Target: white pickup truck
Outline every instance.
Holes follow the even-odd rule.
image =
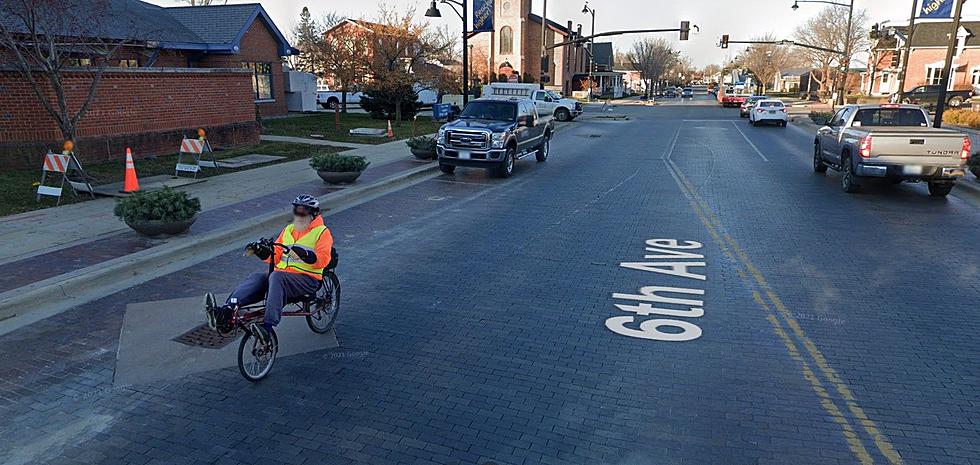
[[[840,108],[823,127],[819,128],[814,140],[813,169],[818,173],[825,173],[828,167],[840,171],[843,191],[850,193],[856,192],[861,186],[861,178],[884,178],[894,183],[927,181],[930,196],[944,197],[949,194],[958,178],[964,176],[971,149],[970,139],[960,132],[929,127],[929,117],[921,107],[915,105],[881,104],[877,105],[850,105]]]
[[[563,97],[554,91],[541,89],[538,84],[528,83],[492,83],[484,86],[481,98],[502,99],[514,98],[530,100],[534,102],[537,113],[543,118],[552,117],[558,121],[570,121],[582,113],[582,105],[577,100]]]
[[[317,91],[317,102],[321,107],[332,110],[338,107],[342,101],[342,92],[329,90],[328,87]],[[419,84],[415,84],[414,89],[417,94],[417,101],[424,107],[430,107],[438,102],[438,92],[434,90],[424,87]],[[361,92],[348,92],[346,96],[346,103],[349,105],[359,105],[364,94]]]

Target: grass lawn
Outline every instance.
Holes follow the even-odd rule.
[[[39,203],[35,201],[36,188],[33,184],[40,180],[40,170],[16,170],[0,172],[0,216],[8,215],[55,206],[56,199],[44,196]],[[347,149],[324,146],[275,142],[262,142],[256,145],[243,146],[214,152],[215,158],[221,159],[250,154],[260,154],[282,156],[287,158],[273,163],[278,163],[308,158],[319,153],[332,153]],[[87,174],[95,178],[92,185],[99,185],[122,181],[124,176],[124,161],[122,157],[118,162],[95,164],[83,164]],[[135,160],[137,172],[140,178],[163,174],[173,174],[176,161],[176,154]],[[198,177],[207,177],[264,166],[268,164],[262,164],[239,168],[203,169]],[[62,195],[62,204],[68,204],[91,199],[87,194],[75,196],[67,186]]]
[[[262,123],[265,127],[264,134],[282,136],[288,136],[309,138],[311,134],[320,134],[327,140],[371,144],[379,144],[392,141],[387,138],[366,137],[349,135],[349,130],[356,128],[387,128],[387,120],[372,119],[369,114],[354,113],[340,114],[340,131],[335,128],[335,115],[331,113],[319,113],[314,115],[299,116],[266,120]],[[443,123],[433,122],[430,116],[424,116],[420,115],[415,122],[415,135],[434,134]],[[400,125],[392,121],[395,139],[404,139],[412,137],[413,124],[411,120],[402,121]]]

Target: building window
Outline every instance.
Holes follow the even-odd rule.
[[[75,67],[89,67],[93,65],[92,59],[88,58],[74,58],[68,60],[68,65]]]
[[[513,53],[513,33],[512,28],[508,26],[503,26],[500,31],[500,54],[504,55]]]
[[[938,66],[928,66],[926,76],[926,83],[929,85],[937,85],[941,84],[942,76],[942,67]]]
[[[881,84],[885,85],[888,84],[890,78],[890,74],[888,73],[883,73],[881,76]]]
[[[134,59],[124,59],[119,61],[119,67],[130,68],[134,68],[139,67],[138,60]]]
[[[242,67],[252,70],[253,74],[253,87],[255,94],[255,100],[273,100],[272,77],[272,64],[268,62],[244,62]]]

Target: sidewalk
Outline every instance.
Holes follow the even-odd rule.
[[[144,253],[169,245],[193,242],[236,225],[253,223],[262,217],[286,211],[285,205],[298,194],[307,193],[321,197],[344,191],[355,192],[384,182],[399,174],[434,168],[434,164],[413,159],[403,141],[368,146],[344,152],[365,157],[372,164],[355,183],[349,186],[326,185],[309,166],[307,160],[300,160],[212,177],[203,182],[180,188],[201,200],[202,210],[189,232],[183,235],[169,238],[148,238],[135,233],[113,215],[114,199],[106,198],[0,218],[0,242],[18,245],[0,250],[0,264],[18,272],[0,274],[0,322],[10,314],[5,305],[16,299],[18,293],[27,286],[35,288],[47,281],[56,282],[63,276],[83,277],[86,271],[130,255]],[[324,141],[311,141],[319,145],[339,145]]]

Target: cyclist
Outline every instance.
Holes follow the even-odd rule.
[[[267,344],[270,329],[279,323],[283,307],[292,299],[316,292],[321,285],[323,269],[330,263],[333,240],[330,230],[324,225],[318,200],[310,195],[301,195],[293,200],[293,221],[283,229],[275,242],[289,247],[289,254],[284,254],[283,249],[256,242],[247,245],[246,249],[268,264],[270,259],[275,266],[273,273],[257,272],[250,275],[236,287],[222,306],[218,306],[212,293],[206,293],[204,305],[208,325],[214,330],[221,332],[230,331],[231,318],[237,308],[258,303],[265,297],[266,301],[264,321],[260,324],[254,322],[250,329],[260,341]]]

